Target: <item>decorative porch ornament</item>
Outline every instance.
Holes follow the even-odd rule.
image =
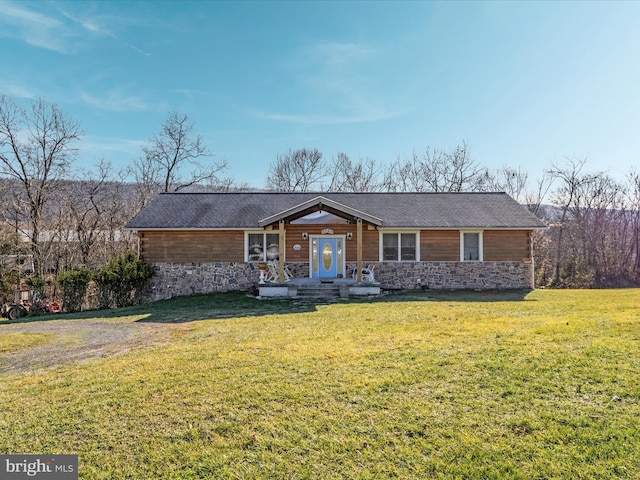
[[[264,262],[260,262],[259,264],[258,262],[258,267],[260,275],[259,278],[259,284],[265,284],[266,276],[267,264]]]

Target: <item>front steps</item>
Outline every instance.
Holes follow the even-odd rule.
[[[323,298],[336,298],[341,296],[341,287],[344,291],[345,287],[331,282],[323,282],[321,283],[313,283],[298,285],[297,288],[297,297]],[[348,296],[348,287],[347,292],[345,296]]]

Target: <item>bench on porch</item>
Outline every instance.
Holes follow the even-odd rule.
[[[261,274],[260,283],[265,283],[263,282],[271,283],[279,281],[279,263],[275,261],[266,261],[266,271],[264,271],[264,275],[261,270]],[[289,269],[285,264],[284,269],[284,282],[288,282],[293,276]]]

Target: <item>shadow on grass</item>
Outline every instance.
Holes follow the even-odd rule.
[[[532,290],[484,290],[480,291],[472,290],[443,291],[427,290],[421,291],[403,293],[398,295],[404,298],[400,301],[414,301],[410,297],[415,296],[415,301],[462,302],[518,302],[527,300],[532,301],[526,298]]]
[[[60,314],[29,316],[13,321],[7,320],[0,322],[1,324],[51,321],[55,320],[113,319],[129,317],[141,317],[135,322],[176,323],[184,323],[198,320],[261,316],[276,314],[290,314],[311,312],[316,311],[318,306],[336,304],[419,302],[513,302],[524,301],[529,291],[519,290],[489,291],[437,291],[424,290],[418,291],[386,292],[382,295],[374,297],[326,298],[288,298],[258,299],[243,292],[230,292],[188,296],[117,309],[88,311],[72,314]]]
[[[524,301],[529,291],[455,291],[447,292],[426,290],[411,292],[386,292],[381,296],[340,298],[285,298],[259,299],[242,292],[233,292],[181,297],[131,308],[145,310],[151,314],[137,321],[142,322],[177,323],[206,319],[259,316],[277,314],[291,314],[317,311],[318,306],[338,304],[385,303],[408,302],[509,302]]]

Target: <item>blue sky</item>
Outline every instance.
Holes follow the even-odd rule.
[[[0,1],[0,91],[23,103],[41,96],[80,122],[85,133],[78,165],[87,166],[102,157],[120,168],[142,153],[140,147],[160,126],[171,109],[188,114],[209,147],[232,166],[226,175],[261,188],[269,165],[278,153],[301,147],[317,148],[329,159],[342,151],[354,160],[370,156],[384,164],[430,147],[448,150],[466,140],[475,160],[493,169],[506,165],[524,168],[535,177],[553,161],[562,162],[566,158],[586,158],[589,170],[606,170],[620,178],[640,161],[640,2],[382,2],[151,1],[139,2]]]

